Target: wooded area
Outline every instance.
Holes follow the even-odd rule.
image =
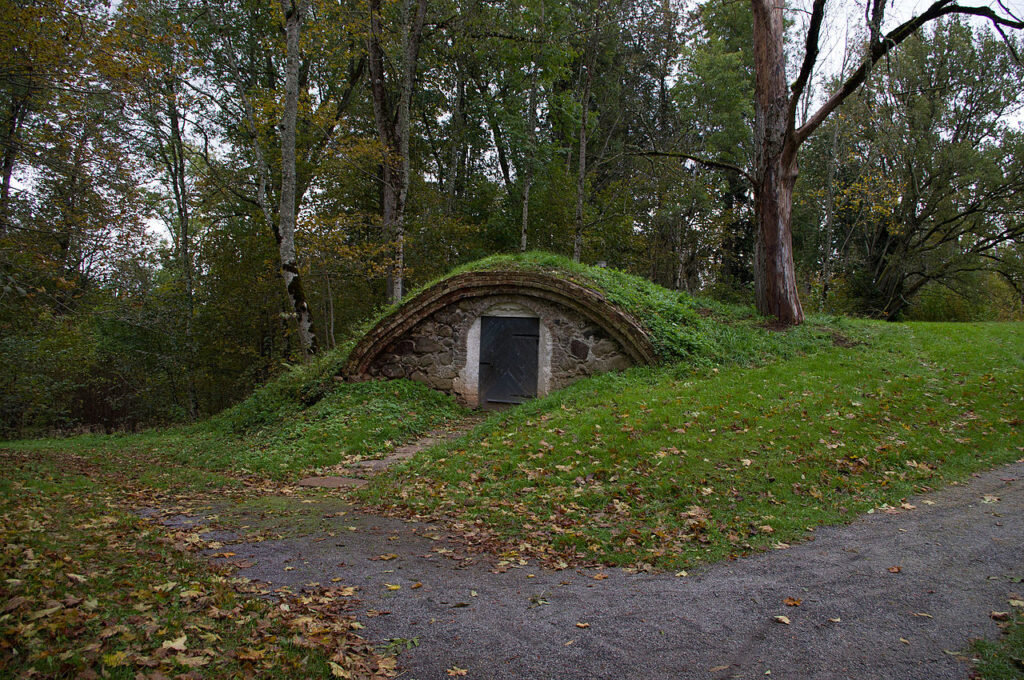
[[[817,0],[788,8],[761,1],[600,0],[487,2],[452,0],[125,1],[108,6],[83,0],[0,3],[0,405],[0,434],[7,436],[87,427],[124,428],[194,419],[229,406],[290,362],[342,344],[368,312],[461,263],[494,253],[541,248],[637,273],[671,288],[757,306],[785,323],[800,323],[804,310],[895,319],[1019,319],[1024,317],[1024,150],[1020,15],[1003,3],[975,8],[941,0],[916,17],[886,17],[882,0],[847,9]]]

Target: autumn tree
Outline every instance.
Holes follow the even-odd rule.
[[[1001,30],[1024,28],[1024,21],[1015,16],[1000,2],[1000,11],[984,6],[965,6],[953,0],[940,0],[931,4],[925,11],[885,31],[886,4],[885,0],[871,0],[865,10],[866,38],[860,62],[818,108],[800,121],[801,103],[818,62],[822,27],[826,12],[826,0],[814,0],[809,13],[802,59],[795,81],[787,87],[785,30],[785,4],[774,0],[752,0],[755,79],[754,163],[751,177],[754,187],[756,220],[758,226],[756,254],[756,302],[759,311],[787,324],[802,323],[804,316],[798,293],[793,254],[792,233],[793,194],[798,174],[798,150],[811,134],[849,97],[862,86],[875,64],[929,22],[951,14],[985,18]]]

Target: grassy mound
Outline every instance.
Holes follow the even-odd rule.
[[[758,316],[752,307],[729,305],[664,288],[645,279],[618,270],[595,267],[575,262],[565,257],[544,252],[530,252],[525,254],[496,255],[463,265],[411,292],[403,303],[386,308],[368,322],[366,329],[396,311],[421,292],[445,280],[460,274],[477,271],[522,271],[542,273],[569,280],[593,290],[637,319],[646,330],[660,358],[666,362],[685,360],[694,366],[707,366],[725,363],[747,363],[809,350],[820,338],[807,337],[789,338],[782,342],[767,330],[764,319]],[[841,324],[838,318],[816,320],[800,330],[815,329],[820,323]]]
[[[335,380],[358,336],[400,306],[391,306],[369,319],[340,349],[324,353],[309,365],[293,367],[244,401],[204,423],[152,435],[153,446],[167,451],[175,462],[199,466],[206,470],[232,470],[287,479],[321,468],[364,458],[384,456],[395,446],[464,416],[467,412],[449,397],[417,383],[405,381],[351,384]],[[836,337],[864,335],[864,327],[844,320],[822,318],[785,332],[772,331],[750,308],[727,306],[668,290],[640,278],[619,271],[590,267],[546,252],[512,256],[494,256],[464,266],[451,272],[448,277],[469,271],[518,269],[543,272],[569,279],[594,289],[644,323],[672,375],[688,375],[696,371],[732,364],[750,366],[815,352],[832,346]],[[408,300],[442,278],[406,296]]]

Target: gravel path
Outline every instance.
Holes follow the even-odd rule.
[[[339,518],[335,537],[316,536],[231,546],[238,558],[256,562],[238,573],[279,586],[341,580],[357,587],[365,610],[359,615],[369,639],[418,642],[398,657],[406,679],[447,678],[449,668],[467,669],[467,678],[783,678],[967,678],[970,667],[956,654],[967,649],[969,638],[999,635],[990,611],[1010,609],[1007,600],[1024,588],[1024,462],[977,475],[969,482],[909,501],[917,509],[868,515],[847,526],[818,529],[814,542],[709,567],[688,576],[628,574],[619,569],[550,571],[528,566],[493,574],[494,563],[452,559],[446,541],[429,526],[352,513]],[[786,606],[786,598],[801,599],[799,606]],[[789,625],[775,621],[777,616],[789,617]]]

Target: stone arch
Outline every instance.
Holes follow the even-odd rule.
[[[583,375],[635,364],[651,364],[657,361],[654,348],[638,321],[598,292],[566,279],[535,272],[507,271],[477,271],[457,275],[436,284],[408,301],[397,310],[383,319],[361,339],[352,351],[343,369],[345,378],[355,380],[376,377],[409,377],[457,394],[466,402],[476,406],[476,389],[472,353],[473,324],[489,310],[505,308],[541,318],[542,343],[549,343],[547,359],[573,353],[577,358],[591,360],[590,349],[614,347],[618,360],[593,361],[593,366],[581,370],[577,376],[558,376],[552,381],[551,371],[540,370],[538,396],[562,386]],[[378,371],[380,361],[416,352],[437,353],[452,366],[442,368],[433,376],[412,366],[400,370]],[[560,327],[573,325],[586,324],[593,336],[593,347],[574,339],[568,347],[558,346],[559,341],[569,344],[566,333],[559,333]],[[439,323],[456,317],[454,337],[443,348],[429,338]],[[417,337],[418,331],[426,331],[426,337]]]

